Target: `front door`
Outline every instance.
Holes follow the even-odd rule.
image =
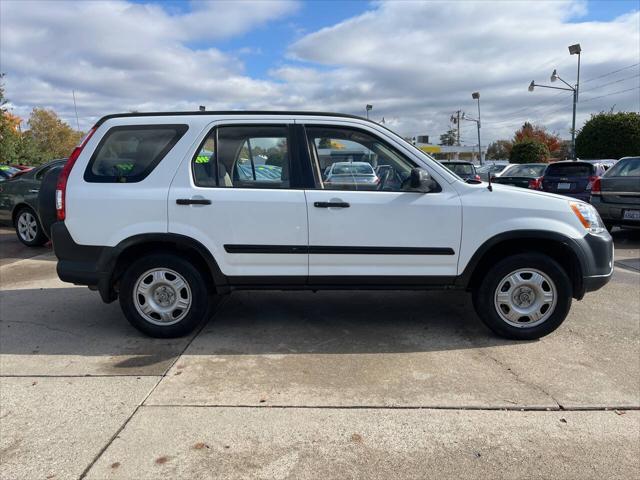
[[[343,282],[418,284],[451,280],[456,274],[461,232],[461,204],[457,193],[447,184],[440,185],[438,192],[422,193],[408,191],[407,179],[412,168],[418,166],[397,148],[371,131],[358,127],[312,126],[305,127],[311,157],[318,177],[318,188],[306,191],[309,220],[309,274],[311,283]]]
[[[308,274],[308,228],[304,190],[295,188],[295,178],[291,174],[293,164],[298,161],[291,146],[292,123],[279,119],[269,123],[246,121],[227,122],[213,126],[206,134],[193,157],[183,162],[172,184],[169,195],[169,232],[186,235],[200,241],[214,256],[221,270],[232,282],[259,283],[284,281],[283,277],[295,277],[303,282]]]

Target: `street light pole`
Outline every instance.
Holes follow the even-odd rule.
[[[368,104],[367,104],[365,108],[366,112],[366,118],[369,119],[369,111],[372,110],[373,106],[374,105]]]
[[[557,74],[557,70],[554,69],[550,79],[552,83],[559,80],[569,88],[559,87],[537,84],[532,80],[528,88],[529,92],[533,92],[535,87],[547,88],[560,90],[571,91],[573,96],[572,117],[571,142],[572,160],[577,160],[575,145],[576,121],[576,114],[579,90],[580,61],[581,55],[581,49],[580,44],[575,44],[568,47],[570,55],[578,54],[578,67],[576,84],[573,86],[564,80]]]

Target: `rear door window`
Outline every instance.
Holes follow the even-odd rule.
[[[147,177],[173,147],[188,129],[188,125],[133,125],[113,127],[109,130],[102,139],[92,156],[85,172],[84,179],[89,182],[108,182],[129,183],[138,182]]]

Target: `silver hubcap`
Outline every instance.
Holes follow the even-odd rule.
[[[552,280],[543,272],[533,269],[519,269],[504,277],[499,283],[495,293],[494,304],[499,315],[507,324],[520,328],[527,328],[541,324],[549,318],[555,309],[557,298],[556,287]]]
[[[173,270],[164,268],[150,269],[139,277],[134,288],[134,303],[138,312],[147,321],[154,324],[165,326],[175,324],[184,318],[189,311],[192,301],[191,291],[188,284],[182,276]]]
[[[32,213],[28,212],[23,212],[18,219],[17,225],[18,233],[23,240],[29,242],[33,241],[37,235],[37,222],[35,217]]]

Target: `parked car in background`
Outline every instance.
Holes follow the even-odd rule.
[[[600,164],[604,166],[606,172],[606,170],[607,170],[617,163],[617,160],[613,159],[602,159],[598,160],[581,160],[584,161],[594,164]]]
[[[613,226],[627,225],[632,226],[640,226],[640,157],[627,157],[620,160],[601,177],[594,182],[591,191],[591,202],[598,211],[607,228],[611,230]]]
[[[479,175],[481,180],[488,181],[490,176],[493,177],[500,175],[506,169],[511,165],[507,162],[503,162],[497,163],[487,163],[484,165],[477,168],[476,171],[477,175]]]
[[[568,196],[589,202],[591,194],[591,189],[595,181],[604,174],[605,170],[604,166],[600,163],[592,163],[584,161],[573,161],[569,160],[552,163],[548,165],[541,180],[541,190],[549,192]]]
[[[481,177],[477,173],[474,164],[470,162],[462,161],[442,161],[441,164],[464,180],[467,181],[481,181]]]
[[[4,181],[10,178],[20,171],[20,170],[8,165],[0,164],[0,182]]]
[[[4,182],[0,186],[0,221],[10,222],[14,225],[19,241],[28,246],[40,246],[48,241],[48,233],[43,230],[38,210],[38,196],[41,183],[46,174],[54,168],[63,166],[66,160],[62,159],[49,162],[20,175],[16,175]]]
[[[339,187],[349,188],[355,185],[360,189],[366,189],[373,190],[377,189],[379,178],[376,174],[371,164],[366,162],[335,162],[328,169],[325,176],[324,183],[333,188],[341,188]]]
[[[510,185],[525,188],[536,189],[540,189],[540,179],[548,165],[545,163],[533,163],[531,164],[526,164],[512,165],[501,174],[498,176],[492,177],[492,182],[502,184]]]

